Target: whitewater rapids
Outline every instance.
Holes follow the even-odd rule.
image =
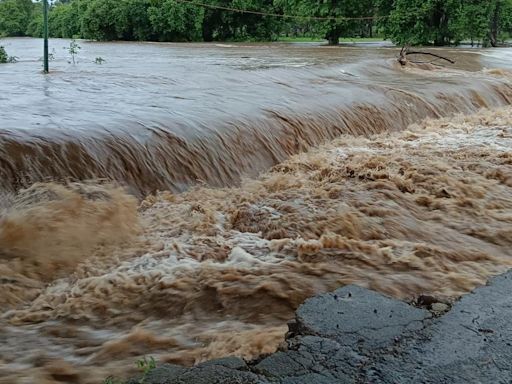
[[[135,372],[134,360],[143,355],[154,356],[158,361],[192,364],[219,356],[236,355],[249,359],[275,350],[284,337],[286,322],[300,303],[308,297],[347,284],[357,284],[408,301],[423,293],[453,300],[512,267],[512,107],[505,107],[410,125],[406,130],[363,137],[347,135],[280,163],[258,178],[242,180],[240,186],[222,189],[199,186],[180,194],[164,192],[149,196],[140,203],[121,188],[105,183],[37,184],[8,197],[0,222],[0,302],[5,310],[0,321],[0,383],[99,383],[108,375],[127,377]]]

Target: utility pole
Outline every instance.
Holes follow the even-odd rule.
[[[49,73],[49,67],[48,46],[48,0],[43,0],[43,18],[44,26],[43,30],[44,46],[44,58],[43,56],[44,64],[44,73]]]

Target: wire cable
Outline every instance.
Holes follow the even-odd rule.
[[[270,13],[259,11],[255,11],[229,7],[209,4],[199,2],[190,0],[174,0],[177,2],[211,9],[228,11],[233,12],[273,17],[281,18],[296,19],[310,20],[321,21],[344,21],[357,20],[361,21],[370,20],[374,20],[387,18],[390,16],[380,16],[358,17],[347,17],[325,16],[327,17],[313,16],[290,15],[284,14]]]

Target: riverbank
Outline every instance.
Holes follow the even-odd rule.
[[[510,344],[512,329],[509,319],[512,314],[512,272],[493,279],[488,285],[477,289],[457,302],[447,314],[440,314],[436,309],[449,307],[441,303],[431,302],[423,308],[417,308],[358,286],[349,286],[309,299],[297,310],[294,321],[290,323],[286,340],[275,353],[257,360],[247,362],[239,358],[231,357],[205,362],[191,369],[167,363],[144,374],[144,384],[191,384],[206,383],[233,384],[237,383],[254,384],[280,383],[285,384],[302,384],[377,383],[381,384],[430,382],[435,383],[449,382],[454,384],[508,382],[510,378],[512,351]],[[134,384],[140,383],[138,378],[128,382]]]

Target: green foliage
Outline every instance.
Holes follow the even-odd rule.
[[[82,37],[81,34],[82,16],[86,9],[87,5],[86,1],[80,0],[76,0],[69,3],[58,4],[51,8],[49,15],[50,34],[52,37],[69,38]]]
[[[151,5],[152,1],[146,0],[124,0],[119,3],[122,8],[125,15],[126,25],[123,31],[123,40],[157,40],[158,33],[151,24],[149,17],[148,10]]]
[[[152,370],[156,368],[156,363],[155,359],[151,356],[148,360],[145,356],[144,358],[137,361],[136,364],[137,368],[142,372],[142,376],[139,381],[139,384],[144,384],[147,376]]]
[[[158,40],[165,41],[188,41],[199,40],[201,35],[201,23],[204,10],[202,8],[181,3],[174,0],[152,0],[148,10],[149,21],[155,35],[158,35]]]
[[[136,363],[137,368],[144,374],[142,375],[147,375],[150,371],[156,368],[156,363],[155,359],[151,356],[148,360],[147,357],[142,358],[144,359],[139,359]]]
[[[276,4],[280,5],[286,13],[304,16],[304,21],[309,25],[308,17],[336,18],[332,20],[319,20],[313,22],[315,31],[319,35],[323,36],[331,44],[338,44],[340,37],[371,37],[373,32],[373,20],[344,20],[344,18],[362,18],[375,16],[376,10],[376,4],[375,0],[333,0],[329,1],[319,0],[276,0]]]
[[[395,42],[399,44],[426,45],[447,45],[469,39],[472,42],[480,42],[484,45],[497,45],[500,39],[504,36],[504,32],[510,30],[512,21],[512,0],[395,0],[390,9],[390,17],[384,24],[386,34]],[[389,7],[389,0],[380,0],[382,8]]]
[[[139,380],[138,379],[139,384],[145,384],[147,376],[150,372],[156,368],[156,360],[152,357],[149,358],[145,357],[136,361],[136,365],[139,370],[142,374]],[[122,384],[124,381],[117,379],[113,376],[109,376],[104,380],[102,384]]]
[[[31,13],[31,17],[27,26],[24,34],[28,36],[37,37],[43,37],[43,16],[42,3],[35,3],[32,8]]]
[[[32,12],[34,5],[31,0],[0,0],[0,35],[9,36],[25,36],[27,31],[28,26],[31,20]]]
[[[172,0],[58,0],[51,5],[49,15],[50,37],[81,38],[97,40],[205,41],[248,40],[276,40],[280,38],[325,38],[332,44],[337,44],[342,38],[369,38],[381,34],[398,44],[427,45],[444,45],[467,41],[478,44],[495,46],[512,34],[512,0],[201,0],[208,5],[274,14],[283,14],[301,16],[297,18],[282,18],[203,7]],[[42,3],[29,0],[0,0],[0,36],[42,36]],[[330,20],[316,20],[315,17],[334,18]],[[383,16],[378,19],[363,19],[376,16]],[[360,18],[351,21],[344,18]]]
[[[425,45],[433,44],[436,45],[445,45],[450,43],[454,37],[453,29],[451,25],[460,7],[460,0],[397,0],[394,4],[394,8],[391,12],[387,31],[392,40],[400,44]]]
[[[107,61],[101,57],[96,57],[94,61],[95,64],[99,64],[100,65],[104,63],[105,62]]]
[[[118,0],[91,0],[81,18],[82,22],[82,33],[85,38],[100,40],[114,40],[121,39],[123,34],[122,33],[123,28],[126,23],[125,15],[119,8],[119,4]]]
[[[277,38],[284,23],[282,19],[246,13],[234,12],[228,12],[216,9],[205,9],[202,24],[202,36],[205,41],[222,40],[273,40]],[[279,4],[272,0],[209,0],[209,4],[216,6],[221,6],[230,8],[269,13],[280,13]]]

